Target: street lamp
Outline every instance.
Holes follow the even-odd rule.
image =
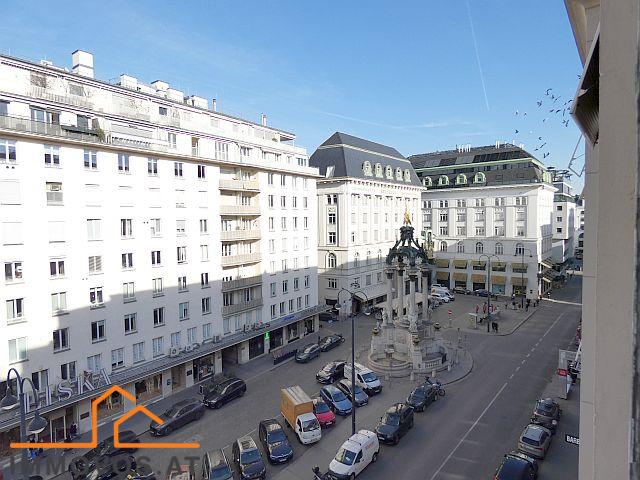
[[[356,408],[355,403],[355,388],[356,384],[355,379],[355,317],[353,314],[351,317],[351,388],[352,396],[351,394],[352,408],[352,435],[356,434],[356,416],[355,412]],[[353,306],[353,298],[357,292],[365,296],[366,300],[363,312],[366,315],[370,315],[370,309],[368,305],[369,299],[366,293],[361,290],[356,290],[352,291],[343,287],[338,291],[337,296],[338,304],[339,302],[339,297],[341,292],[347,292],[350,296],[351,303]],[[359,284],[357,283],[352,284],[354,288],[359,288]]]
[[[516,256],[521,255],[522,260],[520,265],[524,266],[524,257],[525,251],[529,253],[529,258],[533,257],[531,249],[520,246],[520,253],[517,252],[518,248],[516,248],[516,253],[513,255]],[[524,286],[524,268],[521,268],[521,286],[520,284],[521,290]],[[526,288],[524,288],[524,294],[521,294],[521,308],[524,308],[524,298],[526,295]]]
[[[39,397],[38,390],[30,378],[22,378],[14,367],[8,371],[6,380],[7,386],[6,394],[0,402],[0,409],[5,410],[10,410],[19,405],[20,411],[20,439],[22,443],[28,442],[28,435],[41,433],[47,426],[47,422],[39,413]],[[25,403],[25,392],[24,386],[25,382],[29,383],[31,389],[36,401],[36,410],[32,419],[27,426]],[[21,467],[23,480],[29,479],[28,454],[28,449],[22,449]],[[10,383],[11,372],[15,373],[18,397],[12,394]]]
[[[480,262],[484,256],[487,260],[488,267],[487,270],[487,289],[488,293],[487,300],[488,298],[487,305],[487,312],[488,310],[487,319],[487,332],[491,331],[490,330],[491,316],[491,294],[492,296],[491,287],[491,259],[495,257],[498,261],[500,260],[498,256],[494,254],[482,254],[478,257]]]

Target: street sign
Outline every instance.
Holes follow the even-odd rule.
[[[580,446],[580,441],[579,437],[573,435],[567,434],[565,434],[565,441],[572,444]]]
[[[567,376],[567,370],[562,368],[558,368],[557,371],[557,375],[565,377]]]
[[[268,331],[264,333],[264,342],[269,341],[270,337],[270,335]]]

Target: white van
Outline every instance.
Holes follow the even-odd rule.
[[[447,294],[451,293],[448,287],[443,286],[439,285],[432,285],[431,289],[431,293],[447,293]]]
[[[442,292],[437,292],[437,291],[431,293],[431,297],[436,299],[437,300],[441,303],[448,303],[452,300],[451,299],[446,293]]]
[[[360,386],[369,396],[382,392],[382,386],[380,381],[374,372],[359,363],[355,363],[355,375],[356,385]],[[344,367],[344,377],[349,380],[351,380],[351,363],[346,363]]]
[[[376,461],[379,451],[379,440],[374,432],[363,429],[359,431],[344,442],[331,462],[329,466],[329,474],[332,474],[339,478],[352,478],[358,475],[368,464]]]

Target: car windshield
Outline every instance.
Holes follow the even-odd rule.
[[[229,467],[226,465],[218,465],[211,470],[210,480],[226,480],[232,478],[232,474]]]
[[[383,423],[389,425],[395,426],[399,425],[400,421],[400,417],[398,415],[392,414],[385,414],[382,420]]]
[[[335,402],[338,402],[346,400],[346,397],[344,393],[338,390],[333,393],[332,397]]]
[[[241,453],[240,458],[240,462],[244,465],[246,465],[258,462],[260,459],[260,454],[258,450],[256,449],[251,449],[245,451]]]
[[[366,382],[373,382],[377,380],[377,378],[374,373],[370,373],[365,373],[361,375],[363,380]]]
[[[330,410],[328,406],[325,402],[317,402],[314,407],[315,413],[316,413],[320,414],[329,412]]]
[[[335,456],[335,460],[341,463],[349,466],[353,464],[357,453],[345,449],[341,447]]]
[[[360,386],[356,385],[355,390],[355,394],[357,395],[361,395],[363,392],[362,388]]]
[[[527,444],[530,445],[538,447],[540,444],[539,440],[532,438],[529,437],[525,435],[525,436],[522,437],[522,442]]]
[[[174,406],[164,412],[163,416],[170,418],[174,417],[180,408],[180,407],[174,405]]]
[[[302,431],[304,432],[308,432],[316,430],[320,428],[317,419],[314,418],[313,420],[309,420],[305,421],[302,422]]]
[[[553,413],[554,408],[553,404],[548,404],[544,402],[538,402],[536,410],[536,413],[542,415],[548,415]]]
[[[322,371],[326,373],[331,373],[334,367],[334,365],[330,364],[323,367]]]
[[[215,386],[215,387],[212,391],[212,393],[219,394],[223,392],[226,386],[225,384],[219,384]]]
[[[279,443],[284,442],[287,438],[282,429],[278,429],[271,432],[267,434],[267,442],[270,444]]]
[[[309,353],[313,350],[314,346],[307,346],[303,351],[303,353]]]

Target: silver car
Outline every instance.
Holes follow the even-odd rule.
[[[522,433],[518,441],[518,450],[539,459],[543,459],[549,447],[552,435],[552,432],[548,429],[542,426],[534,424],[529,424]]]

